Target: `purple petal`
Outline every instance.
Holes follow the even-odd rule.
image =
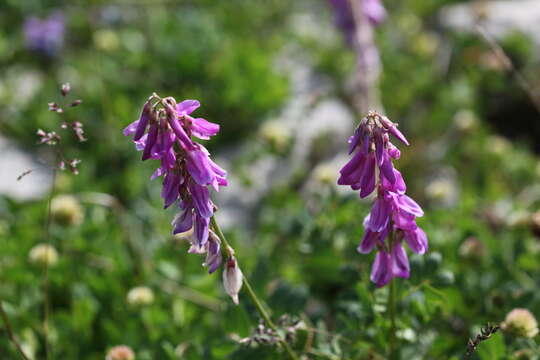
[[[356,128],[354,134],[348,139],[349,147],[349,155],[352,154],[352,153],[358,145],[359,142],[362,137],[362,129],[360,126]]]
[[[128,125],[125,129],[124,127],[123,133],[125,136],[129,136],[135,133],[138,126],[139,120],[136,120]]]
[[[151,124],[150,128],[144,149],[143,153],[142,158],[143,161],[149,159],[151,156],[151,151],[156,142],[158,134],[158,125],[156,124]]]
[[[393,125],[388,129],[390,133],[394,136],[399,140],[404,143],[404,144],[409,145],[409,143],[403,134],[399,131],[395,125]]]
[[[413,199],[406,195],[401,195],[397,197],[397,204],[401,210],[402,210],[417,217],[421,217],[425,214],[421,208]]]
[[[195,213],[194,216],[195,227],[194,228],[194,234],[195,238],[200,246],[202,246],[207,242],[209,234],[209,218],[203,217]]]
[[[412,251],[419,254],[423,254],[427,251],[428,247],[428,242],[426,233],[419,227],[411,231],[404,231],[404,238]]]
[[[384,156],[383,156],[385,152],[383,136],[381,132],[376,132],[375,135],[375,151],[377,162],[377,164],[380,168],[383,164],[384,159],[385,161]]]
[[[383,162],[381,166],[380,167],[381,172],[388,181],[393,184],[397,181],[396,180],[394,173],[394,169],[391,159],[390,161],[390,157],[386,151],[385,151],[383,155]]]
[[[196,100],[184,100],[176,105],[176,110],[179,116],[185,115],[189,115],[190,114],[199,107],[200,107],[200,102]]]
[[[196,118],[192,120],[192,124],[191,128],[193,135],[201,139],[205,139],[206,140],[215,135],[219,132],[220,126],[217,124],[209,122],[202,118]]]
[[[399,210],[393,212],[392,217],[395,227],[404,230],[414,230],[418,227],[415,221],[415,216],[405,212],[401,211],[398,209]]]
[[[164,197],[164,209],[168,208],[178,198],[179,194],[179,190],[178,188],[180,184],[182,179],[181,175],[172,173],[168,173],[164,180],[164,184],[162,194],[163,199]]]
[[[151,102],[149,101],[147,102],[146,102],[142,110],[136,130],[135,134],[133,139],[136,141],[140,139],[143,135],[147,127],[151,114]]]
[[[374,203],[370,215],[369,220],[366,225],[369,230],[376,232],[380,232],[384,230],[387,226],[390,219],[391,204],[387,200],[383,198],[377,198]]]
[[[370,277],[371,281],[375,283],[377,287],[381,287],[387,284],[391,280],[392,276],[391,255],[383,251],[379,251],[376,256],[372,268]]]
[[[365,165],[366,167],[363,172],[361,183],[361,188],[360,197],[363,198],[367,196],[372,193],[375,187],[375,159],[374,154],[370,153],[367,160]]]
[[[210,235],[208,245],[207,256],[204,265],[208,267],[208,271],[210,274],[214,272],[219,268],[222,262],[222,255],[220,249],[220,242],[215,240],[212,235],[211,237]]]
[[[172,223],[173,227],[173,234],[181,233],[190,230],[193,226],[193,207],[188,207],[177,214]]]
[[[401,174],[397,169],[393,168],[393,173],[395,178],[395,182],[391,183],[385,176],[381,176],[381,183],[383,190],[388,191],[390,191],[399,194],[404,194],[406,190],[406,185]]]
[[[363,170],[365,166],[365,156],[361,152],[357,152],[351,159],[340,171],[340,176],[337,182],[340,185],[352,185],[361,181],[362,175]]]
[[[200,185],[208,185],[212,183],[215,176],[210,163],[208,156],[204,151],[200,150],[194,150],[190,151],[187,151],[187,161],[186,163],[188,172],[196,182]]]
[[[357,248],[357,252],[365,254],[370,253],[375,246],[377,240],[378,240],[380,233],[374,232],[369,230],[365,230],[363,237],[360,244]]]
[[[393,276],[401,277],[404,278],[408,278],[410,274],[410,270],[408,258],[406,253],[403,247],[400,242],[394,244],[392,251],[392,272]]]
[[[209,197],[209,191],[206,186],[202,186],[192,182],[189,182],[189,189],[193,199],[195,208],[197,210],[198,214],[206,218],[212,217],[213,212],[213,207]]]
[[[188,149],[193,149],[194,147],[192,140],[190,139],[183,128],[178,121],[175,116],[171,115],[170,114],[167,118],[168,122],[177,138],[178,142],[179,141],[183,148]]]

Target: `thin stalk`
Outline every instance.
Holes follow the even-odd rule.
[[[287,342],[281,335],[278,331],[278,329],[271,319],[267,311],[258,297],[254,291],[248,280],[246,276],[243,276],[243,284],[246,290],[248,295],[254,304],[262,318],[263,318],[268,327],[272,329],[276,334],[278,338],[280,343],[283,347],[291,359],[295,360],[299,359],[294,351]],[[214,216],[211,219],[211,223],[214,230],[223,243],[225,251],[229,257],[231,254],[231,249],[232,249],[226,239]]]
[[[396,350],[396,331],[395,310],[396,292],[395,285],[395,281],[393,277],[390,281],[389,286],[388,299],[387,303],[390,322],[389,345],[389,359],[394,360],[396,357],[395,348]],[[390,232],[389,237],[389,251],[391,254],[394,244],[394,236],[393,232]]]
[[[49,306],[50,308],[49,299],[49,288],[48,265],[48,261],[46,261],[44,267],[43,292],[44,301],[43,306],[44,316],[43,329],[45,348],[45,358],[48,360],[50,351],[49,336]],[[45,226],[45,242],[48,246],[50,243],[50,225],[52,220],[51,207],[52,199],[54,196],[56,181],[57,169],[53,168],[51,189],[48,197],[47,206],[47,216]]]
[[[15,337],[8,317],[3,307],[3,305],[1,301],[0,302],[0,314],[3,320],[8,336],[10,340],[14,345],[20,354],[23,359],[28,360],[30,360],[29,359],[24,352],[21,346],[17,341]]]
[[[396,339],[395,334],[396,330],[395,317],[395,282],[393,278],[389,283],[388,305],[387,303],[388,308],[391,325],[390,327],[389,340],[389,359],[394,360],[395,358]]]

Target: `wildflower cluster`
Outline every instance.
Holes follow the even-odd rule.
[[[83,124],[79,121],[74,121],[68,120],[65,116],[67,109],[79,106],[82,102],[82,100],[78,99],[72,101],[67,99],[71,91],[71,87],[69,83],[62,84],[60,91],[64,105],[53,102],[48,103],[48,110],[62,116],[62,121],[60,128],[65,130],[67,129],[71,130],[76,138],[79,142],[84,142],[87,140],[84,135]],[[62,171],[68,169],[75,175],[79,174],[78,165],[82,160],[75,158],[70,159],[65,157],[63,150],[57,146],[57,168]],[[46,131],[42,129],[38,129],[36,133],[40,138],[38,142],[40,144],[45,144],[51,146],[56,146],[60,144],[62,140],[62,136],[59,129],[50,131]],[[28,172],[19,177],[19,179],[28,174]]]
[[[394,277],[408,278],[410,271],[407,255],[401,242],[405,241],[414,252],[424,254],[428,247],[426,234],[416,223],[416,218],[423,216],[423,211],[413,199],[406,195],[406,185],[400,172],[394,168],[392,161],[400,158],[400,151],[390,142],[389,133],[408,146],[406,138],[388,118],[371,110],[361,121],[354,134],[349,140],[349,155],[354,152],[354,156],[340,171],[339,185],[349,185],[354,190],[359,190],[361,199],[376,191],[376,197],[371,211],[364,220],[365,233],[357,250],[361,253],[368,253],[376,247],[377,253],[371,274],[371,280],[380,287],[385,285]]]
[[[63,45],[64,41],[65,27],[65,20],[63,14],[60,12],[55,12],[43,20],[33,16],[25,20],[23,28],[25,44],[28,49],[34,51],[50,56],[56,55]]]
[[[139,119],[124,128],[124,136],[132,135],[137,149],[142,152],[142,160],[152,159],[159,160],[161,165],[152,175],[152,179],[163,177],[163,186],[161,194],[165,209],[176,203],[180,211],[172,222],[174,234],[193,230],[193,241],[189,252],[207,255],[205,265],[212,274],[222,263],[220,238],[210,230],[210,220],[214,213],[215,207],[210,198],[210,187],[217,191],[222,186],[227,186],[226,172],[209,158],[210,154],[203,145],[193,140],[192,136],[205,141],[219,132],[219,125],[209,122],[202,118],[195,118],[189,115],[201,105],[197,100],[186,100],[179,103],[172,97],[160,98],[157,94],[153,94],[144,105]]]

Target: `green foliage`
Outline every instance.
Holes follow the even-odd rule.
[[[59,117],[47,111],[47,102],[59,100],[58,84],[70,80],[74,96],[84,103],[70,115],[84,123],[89,141],[81,144],[66,136],[69,153],[82,159],[80,176],[60,175],[55,192],[75,195],[84,209],[81,225],[51,224],[50,244],[58,251],[58,262],[48,267],[49,337],[52,359],[103,359],[110,346],[125,344],[133,348],[138,359],[286,359],[277,345],[241,345],[238,341],[251,335],[260,321],[256,310],[244,293],[235,307],[222,291],[221,274],[206,275],[201,257],[187,253],[187,241],[170,236],[170,222],[175,210],[161,211],[158,181],[148,181],[155,164],[144,163],[120,130],[137,117],[143,101],[154,91],[180,99],[197,97],[203,104],[197,114],[221,125],[222,131],[211,145],[213,153],[232,154],[226,150],[241,145],[253,150],[234,158],[230,171],[248,185],[262,180],[245,168],[260,158],[277,158],[253,136],[264,119],[279,113],[289,96],[289,82],[276,63],[292,49],[311,60],[315,72],[333,83],[333,95],[350,105],[349,83],[356,57],[330,26],[333,17],[326,4],[307,1],[167,1],[6,1],[0,7],[0,131],[29,151],[35,151],[36,128],[55,128]],[[540,209],[539,170],[537,112],[520,117],[520,111],[531,107],[527,96],[508,73],[486,61],[491,51],[480,38],[440,29],[434,22],[441,7],[457,1],[416,1],[388,4],[389,20],[376,30],[383,66],[381,92],[386,110],[411,141],[397,164],[408,183],[408,191],[427,211],[419,222],[430,238],[430,251],[424,256],[410,255],[411,279],[397,279],[397,337],[400,359],[461,359],[468,342],[486,322],[500,323],[512,308],[523,307],[540,317],[539,226],[532,223],[532,213]],[[356,253],[369,203],[352,191],[338,192],[333,184],[318,184],[315,194],[304,190],[313,173],[302,169],[287,183],[277,181],[249,213],[248,228],[231,228],[226,234],[237,250],[242,269],[271,310],[274,321],[286,314],[298,322],[292,346],[310,359],[386,359],[389,343],[388,288],[377,289],[368,279],[373,256]],[[33,359],[44,359],[44,270],[28,256],[34,245],[45,242],[46,200],[22,203],[0,197],[0,297],[18,339]],[[64,11],[69,29],[65,46],[57,58],[46,58],[25,50],[21,30],[23,19],[32,14],[43,16],[58,7]],[[501,331],[479,345],[471,359],[538,359],[538,339],[517,339]],[[518,68],[534,80],[535,64],[530,40],[518,33],[501,42]],[[147,305],[129,303],[128,292],[139,285],[151,288],[155,299]],[[307,16],[313,16],[324,34],[302,34],[294,24]],[[1,330],[0,351],[3,359],[18,359],[15,349]],[[449,169],[442,178],[451,181],[438,192],[430,190],[441,171]],[[286,148],[278,159],[288,159],[291,149]],[[447,63],[437,61],[451,48]],[[115,200],[102,202],[105,193]]]

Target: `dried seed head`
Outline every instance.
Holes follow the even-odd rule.
[[[30,250],[29,254],[29,258],[30,262],[36,265],[41,266],[53,266],[57,263],[58,259],[58,254],[56,249],[52,246],[48,244],[43,243],[35,246]]]
[[[51,206],[51,214],[53,219],[60,224],[68,226],[79,225],[82,223],[84,216],[84,212],[77,198],[71,195],[59,195],[52,199]]]
[[[536,336],[539,332],[537,320],[534,316],[528,309],[517,308],[508,313],[504,321],[501,325],[501,328],[506,332],[519,336],[523,337],[532,338]]]

